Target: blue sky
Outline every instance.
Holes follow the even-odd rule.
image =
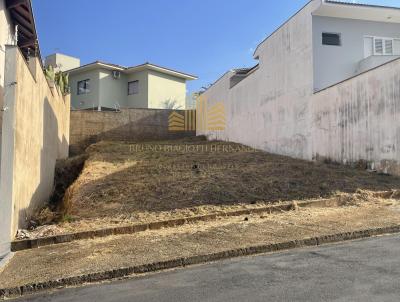
[[[256,63],[252,58],[253,51],[259,43],[305,4],[309,0],[281,0],[277,1],[265,0],[96,0],[32,0],[35,14],[42,55],[44,56],[57,52],[79,57],[83,65],[98,60],[129,66],[150,62],[200,76],[199,80],[188,83],[188,90],[194,91],[205,85],[213,82],[226,71],[232,68],[250,66]],[[366,0],[361,2],[383,5],[400,6],[400,0]]]

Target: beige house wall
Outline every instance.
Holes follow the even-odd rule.
[[[100,81],[100,70],[90,70],[92,71],[82,72],[73,76],[69,80],[71,92],[71,105],[72,109],[91,109],[98,110],[101,105],[99,104],[100,98],[100,89],[99,85]],[[77,92],[77,88],[78,82],[86,79],[90,79],[90,93],[78,95]]]
[[[0,182],[0,240],[0,254],[4,251],[11,239],[16,233],[17,229],[26,226],[27,220],[34,210],[42,206],[48,201],[53,189],[55,163],[57,159],[68,157],[70,118],[70,101],[69,96],[63,97],[57,88],[50,87],[42,71],[40,61],[36,58],[31,58],[30,69],[17,47],[11,46],[6,49],[6,83],[15,83],[6,87],[5,104],[8,108],[3,117],[3,127],[2,162]]]
[[[112,75],[112,70],[97,68],[88,71],[84,71],[70,75],[71,96],[72,102],[72,108],[76,110],[85,109],[99,109],[100,107],[113,109],[116,108],[136,108],[141,109],[145,108],[156,109],[165,109],[165,101],[170,100],[176,100],[179,109],[185,109],[186,103],[186,80],[181,78],[155,71],[146,69],[132,73],[125,73],[121,72],[120,78],[114,79]],[[77,86],[78,82],[86,79],[90,79],[90,93],[81,95],[77,95]],[[139,81],[139,89],[138,94],[128,95],[128,83],[133,81]]]
[[[149,74],[148,70],[145,70],[130,74],[127,75],[126,87],[124,91],[126,92],[127,99],[127,103],[126,108],[151,108],[149,105]],[[139,81],[139,93],[132,95],[128,95],[128,83],[132,81]]]
[[[47,67],[51,65],[56,71],[62,71],[62,72],[70,70],[76,68],[80,66],[80,59],[78,58],[73,57],[65,55],[58,53],[54,54],[46,57],[45,62],[45,66]]]
[[[123,108],[127,106],[127,84],[126,75],[121,74],[119,79],[115,79],[112,74],[112,71],[105,69],[101,69],[99,79],[99,91],[100,103],[101,107],[112,108],[118,109],[119,107]]]
[[[180,78],[169,75],[162,73],[156,71],[150,70],[148,74],[148,83],[149,96],[148,98],[149,108],[160,109],[165,109],[165,102],[168,100],[176,101],[177,106],[181,109],[185,109],[186,103],[186,83],[185,79]]]

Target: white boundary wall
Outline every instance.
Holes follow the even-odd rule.
[[[212,139],[219,139],[241,143],[273,153],[309,160],[325,158],[345,163],[351,163],[363,160],[367,161],[369,167],[400,176],[400,60],[393,61],[315,94],[313,92],[313,68],[312,11],[321,3],[317,0],[310,3],[262,43],[256,51],[260,61],[259,69],[230,89],[230,77],[233,72],[228,72],[203,94],[201,104],[206,103],[208,109],[221,102],[224,106],[226,119],[226,129],[221,131],[210,130],[207,126],[209,116],[203,106],[197,108],[197,135],[205,135]]]

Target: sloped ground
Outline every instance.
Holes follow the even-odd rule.
[[[101,142],[91,146],[87,151],[88,158],[80,176],[67,191],[60,209],[63,215],[63,223],[32,232],[32,236],[43,236],[69,232],[87,230],[117,225],[154,221],[200,215],[236,209],[259,207],[278,202],[330,197],[342,193],[354,193],[358,190],[375,191],[387,191],[400,189],[400,178],[381,175],[334,164],[319,164],[266,153],[238,144],[223,142],[210,142],[200,138],[195,139],[131,144],[124,142]]]
[[[322,236],[368,229],[397,226],[400,224],[400,200],[393,195],[388,198],[382,198],[368,192],[361,192],[356,194],[345,194],[341,197],[347,200],[344,206],[331,208],[301,208],[297,210],[278,214],[267,214],[223,218],[213,221],[190,224],[178,227],[127,235],[116,236],[66,243],[18,252],[0,275],[0,289],[30,284],[60,280],[65,278],[101,272],[193,256],[208,255],[214,253],[227,251],[232,249],[293,241]]]

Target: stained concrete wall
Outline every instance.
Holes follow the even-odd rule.
[[[43,205],[47,201],[53,190],[54,172],[56,159],[68,157],[69,133],[69,123],[70,101],[69,96],[62,96],[58,89],[50,87],[42,71],[39,59],[32,57],[28,65],[17,47],[9,45],[6,50],[6,75],[5,79],[6,87],[5,105],[9,109],[3,115],[2,162],[0,184],[0,242],[0,254],[8,248],[10,240],[15,235],[18,228],[26,226],[27,220],[34,210]]]
[[[315,94],[313,90],[313,43],[312,12],[321,2],[316,0],[310,3],[262,43],[255,52],[260,61],[259,69],[230,89],[230,79],[234,73],[228,72],[203,94],[197,104],[197,134],[203,134],[212,139],[227,140],[244,144],[270,152],[308,160],[325,158],[346,163],[365,161],[369,167],[381,171],[400,175],[399,165],[400,161],[400,61],[391,62]],[[224,117],[219,122],[226,120],[222,130],[213,129],[213,113],[221,103]]]
[[[400,60],[396,60],[315,94],[311,99],[312,117],[313,158],[327,158],[344,163],[352,163],[364,159],[370,168],[388,173],[400,175]]]
[[[261,44],[255,52],[255,56],[259,58],[260,64],[259,69],[230,89],[230,73],[225,74],[221,79],[204,93],[202,97],[210,108],[218,103],[223,103],[226,116],[226,129],[222,131],[213,131],[208,129],[206,125],[201,125],[204,111],[198,107],[198,134],[205,134],[212,138],[217,138],[247,144],[271,152],[297,157],[311,159],[310,128],[310,120],[309,99],[313,92],[313,73],[312,24],[312,11],[320,4],[320,0],[316,0],[311,2]]]
[[[91,144],[101,140],[137,141],[170,139],[177,138],[195,136],[195,132],[191,131],[185,132],[186,131],[171,132],[168,128],[168,119],[171,112],[175,111],[183,115],[185,111],[175,110],[139,109],[123,109],[119,112],[107,111],[98,112],[94,111],[71,111],[70,149],[71,156],[82,152]]]

